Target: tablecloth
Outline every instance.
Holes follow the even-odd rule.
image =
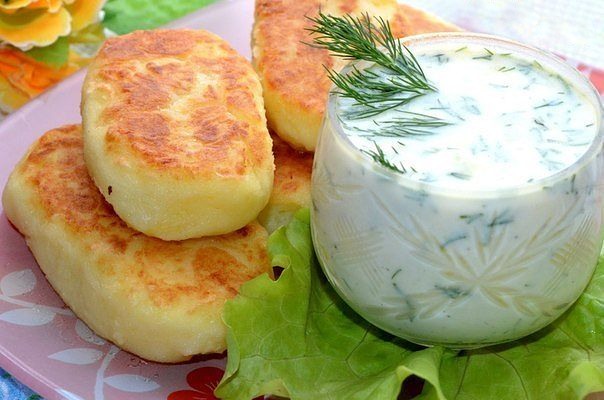
[[[37,400],[42,399],[42,397],[33,392],[33,391],[16,380],[8,373],[0,367],[0,399],[5,400]]]
[[[572,8],[567,1],[555,1],[529,0],[521,3],[502,0],[487,1],[479,0],[471,0],[467,3],[449,0],[407,0],[411,5],[423,7],[467,29],[508,36],[570,57],[568,61],[589,77],[600,92],[604,94],[604,9],[600,0],[589,0],[572,2]],[[0,368],[0,400],[37,400],[42,398],[12,377],[8,372]],[[209,1],[195,2],[201,6]],[[554,36],[554,32],[562,32],[563,35]]]

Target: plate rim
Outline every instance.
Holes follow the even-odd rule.
[[[67,387],[62,387],[52,380],[38,373],[19,357],[13,350],[6,348],[4,344],[0,343],[0,367],[18,382],[30,389],[47,400],[66,400],[65,394],[61,394],[61,390],[69,391]],[[33,98],[16,110],[7,115],[0,123],[0,141],[12,136],[14,140],[20,133],[10,131],[10,127],[22,122],[29,125],[26,119],[40,107],[53,107],[48,104],[48,99],[74,85],[79,85],[84,78],[87,68],[82,68],[66,78],[52,86],[43,93]],[[204,16],[234,7],[236,12],[242,14],[246,12],[246,8],[241,6],[246,0],[218,0],[167,24],[159,28],[173,29],[180,28],[197,28],[196,21]],[[2,172],[7,176],[0,176],[0,198],[4,190],[7,180],[16,164],[14,164]],[[31,135],[33,139],[24,144],[28,148],[46,132],[40,132]],[[35,266],[39,267],[24,238],[22,237],[28,251],[34,260]],[[0,218],[6,218],[3,207],[0,201]],[[6,147],[2,148],[3,152],[9,152],[12,147],[9,143]],[[238,37],[246,30],[234,29]],[[49,286],[56,293],[51,284],[45,279],[44,284]],[[159,399],[164,397],[150,395],[150,399]],[[11,228],[15,229],[11,222],[7,220],[2,222],[8,223]],[[80,121],[70,121],[63,124],[80,123]],[[23,154],[18,154],[17,163],[22,158]],[[0,272],[5,272],[4,267],[0,264]],[[111,342],[107,341],[110,345],[119,347]],[[105,400],[112,400],[105,395]],[[45,273],[40,269],[41,275]],[[130,355],[126,350],[120,349]]]

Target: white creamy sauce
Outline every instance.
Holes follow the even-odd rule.
[[[371,118],[350,119],[345,116],[353,100],[341,98],[342,124],[355,146],[361,149],[374,150],[376,142],[390,162],[407,172],[412,179],[425,182],[438,182],[439,186],[493,189],[525,183],[551,175],[570,165],[586,151],[596,133],[595,109],[585,96],[556,73],[545,68],[539,63],[505,51],[470,45],[449,44],[414,53],[429,82],[438,90],[419,97],[407,104]],[[421,128],[424,133],[399,137],[382,137],[379,132],[387,132],[392,120],[409,117],[408,112],[426,114],[448,123],[446,126]]]
[[[557,317],[575,301],[592,275],[604,235],[603,210],[604,161],[600,131],[602,115],[586,85],[569,78],[570,72],[546,59],[536,62],[505,47],[485,47],[479,39],[471,46],[454,39],[452,45],[421,44],[411,48],[436,92],[419,97],[401,107],[364,120],[348,119],[352,103],[338,95],[331,96],[327,117],[316,152],[312,186],[312,231],[317,254],[328,278],[345,300],[363,316],[383,329],[417,343],[472,347],[515,339],[539,329]],[[405,111],[427,114],[452,123],[442,127],[428,127],[424,134],[399,137],[380,137],[385,125]],[[367,152],[375,151],[377,144],[388,161],[402,172],[386,173]],[[580,165],[574,165],[582,155],[587,155]],[[597,148],[591,145],[597,137]]]

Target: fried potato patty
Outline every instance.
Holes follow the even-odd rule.
[[[117,214],[132,227],[146,234],[168,240],[177,240],[231,232],[254,220],[267,203],[271,192],[274,168],[270,136],[266,127],[265,113],[259,80],[250,63],[216,35],[204,31],[184,30],[155,30],[137,32],[107,40],[89,69],[83,86],[82,107],[85,159],[91,175],[105,198],[114,208]]]
[[[275,159],[275,173],[273,190],[268,204],[258,217],[258,221],[271,233],[280,227],[287,224],[295,213],[301,208],[309,208],[311,204],[310,188],[313,157],[312,153],[295,150],[277,136],[273,134],[273,151]]]
[[[235,296],[241,283],[270,270],[267,249],[267,233],[258,223],[254,222],[230,234],[178,242],[169,242],[147,236],[128,227],[115,213],[99,192],[89,176],[84,162],[80,127],[73,125],[49,131],[36,142],[14,170],[3,193],[3,206],[8,218],[25,237],[28,245],[52,286],[77,315],[101,336],[112,341],[124,349],[149,360],[164,362],[176,362],[185,360],[196,354],[224,351],[226,330],[221,318],[224,302]]]
[[[269,127],[283,139],[297,148],[313,152],[324,115],[328,93],[331,85],[323,66],[338,70],[346,62],[331,56],[327,50],[314,48],[306,44],[312,42],[312,38],[307,30],[313,23],[306,18],[316,16],[320,8],[323,13],[335,15],[368,13],[389,20],[395,37],[401,37],[422,33],[460,30],[454,26],[444,22],[431,15],[408,6],[399,4],[393,0],[256,0],[255,19],[253,31],[253,64],[261,78]]]

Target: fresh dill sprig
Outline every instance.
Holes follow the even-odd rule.
[[[314,25],[307,29],[313,36],[312,46],[328,50],[332,55],[348,60],[364,61],[371,65],[361,68],[355,64],[343,73],[325,67],[329,78],[337,88],[333,92],[344,98],[352,100],[352,104],[342,115],[345,119],[354,120],[374,117],[387,111],[405,105],[419,97],[437,90],[427,79],[419,63],[411,51],[395,38],[388,22],[380,17],[371,18],[368,13],[357,17],[346,15],[340,17],[319,13],[317,17],[309,18]],[[367,136],[398,137],[425,135],[432,133],[428,128],[437,128],[452,124],[450,122],[425,114],[402,111],[402,115],[383,122],[374,121],[377,129],[367,131]],[[384,167],[399,173],[406,173],[410,170],[415,171],[412,167],[408,169],[400,162],[396,164],[389,160],[380,146],[374,141],[375,150],[360,150]]]
[[[491,60],[494,53],[490,50],[486,48],[484,48],[487,54],[480,56],[476,56],[471,58],[474,59],[479,60],[482,59],[487,60]]]
[[[359,119],[372,117],[391,109],[408,103],[423,94],[422,93],[409,91],[406,83],[393,79],[387,81],[371,70],[365,70],[361,71],[355,67],[347,74],[342,74],[331,70],[327,70],[328,76],[339,89],[338,94],[344,97],[355,100],[355,107],[344,115],[349,119]]]
[[[309,30],[313,36],[314,46],[327,49],[335,56],[350,60],[360,60],[373,63],[382,68],[385,73],[379,74],[367,69],[360,70],[355,67],[347,75],[328,69],[328,75],[338,89],[337,93],[343,97],[353,99],[355,107],[349,118],[356,119],[371,117],[406,103],[428,92],[436,90],[428,81],[416,58],[393,34],[389,23],[380,17],[371,18],[367,13],[357,18],[349,15],[339,17],[320,13],[316,18],[308,18],[315,24]]]
[[[534,107],[534,109],[538,109],[542,108],[547,107],[557,106],[563,103],[563,100],[554,100],[550,101]]]
[[[372,158],[376,162],[386,168],[394,171],[400,173],[407,173],[407,170],[402,163],[398,166],[391,162],[386,156],[382,148],[374,141],[375,150],[369,150],[361,149],[361,153],[362,152]]]
[[[449,175],[458,179],[464,180],[468,180],[471,179],[471,175],[459,172],[450,172]]]
[[[436,128],[448,125],[450,123],[439,118],[424,114],[406,111],[402,111],[408,116],[399,117],[383,122],[375,122],[375,124],[378,129],[373,130],[371,136],[390,137],[403,137],[423,135],[428,135],[434,133],[426,128]]]

